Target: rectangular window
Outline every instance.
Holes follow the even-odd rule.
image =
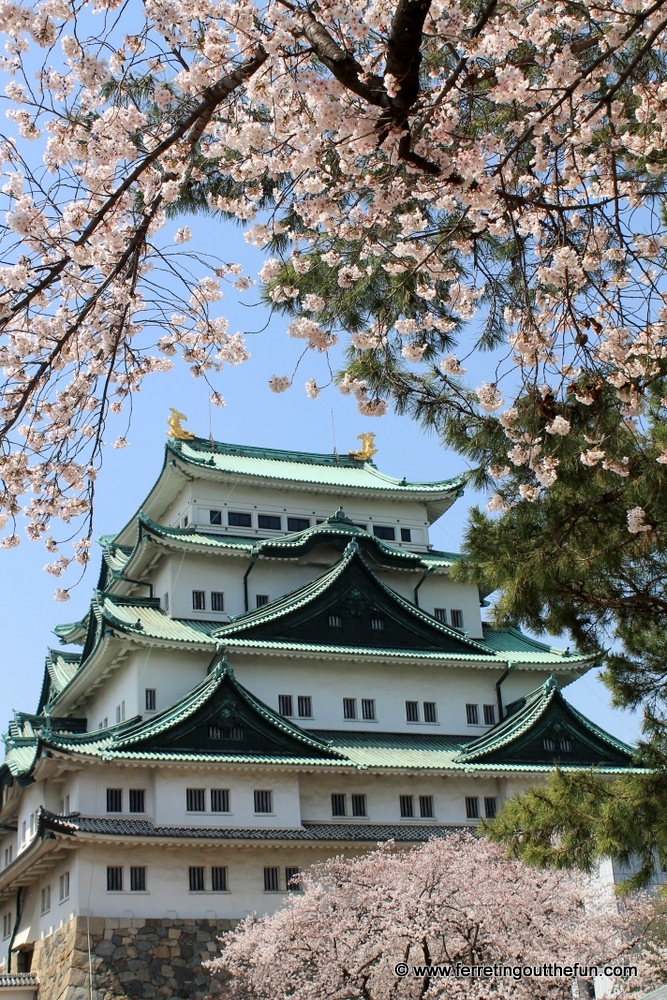
[[[33,839],[35,835],[36,815],[34,812],[30,814],[29,822],[30,834],[30,839]]]
[[[256,597],[256,608],[262,607],[268,605],[269,601],[269,595],[257,594]]]
[[[205,592],[200,590],[192,590],[192,604],[193,610],[204,611],[205,609]]]
[[[464,625],[463,618],[463,612],[459,610],[452,609],[450,612],[451,622],[452,627],[459,629],[463,629]]]
[[[385,622],[383,618],[379,617],[371,617],[371,628],[375,630],[383,630],[385,627]]]
[[[383,524],[373,524],[373,533],[376,538],[383,538],[392,543],[396,537],[396,533],[394,529],[390,528]]]
[[[22,833],[21,844],[25,844],[27,840],[27,821],[23,819],[22,826]]]
[[[484,797],[485,819],[492,819],[496,816],[497,810],[497,797]]]
[[[301,891],[300,877],[300,869],[297,867],[286,867],[285,871],[286,879],[286,885],[287,891]]]
[[[244,527],[251,527],[251,516],[249,513],[235,512],[228,512],[228,522],[229,526]]]
[[[222,511],[218,510],[211,509],[209,512],[209,523],[212,525],[222,525]]]
[[[62,902],[69,898],[70,894],[70,874],[69,871],[59,877],[59,902]]]
[[[221,892],[227,891],[227,867],[215,866],[211,870],[211,890]]]
[[[365,720],[375,720],[376,717],[375,712],[375,701],[372,699],[362,699],[362,718]]]
[[[401,541],[406,542],[411,542],[411,529],[407,528],[401,528]]]
[[[11,845],[4,850],[4,859],[3,868],[5,868],[12,862],[13,852],[13,846]]]
[[[211,610],[215,612],[224,612],[224,593],[220,592],[212,591],[211,594]]]
[[[356,719],[357,716],[356,711],[356,698],[343,698],[343,713],[345,719]]]
[[[351,796],[352,802],[352,815],[355,817],[364,817],[367,815],[366,808],[366,794],[354,794]]]
[[[466,819],[479,819],[479,801],[478,797],[466,797],[465,799]]]
[[[70,794],[66,794],[62,802],[63,809],[62,810],[64,814],[69,814],[70,810]],[[11,847],[10,850],[11,852]]]
[[[116,708],[116,724],[119,724],[125,721],[125,701],[123,700]]]
[[[556,740],[549,738],[543,738],[543,746],[545,750],[552,751],[556,751]]]
[[[403,818],[412,818],[414,815],[414,810],[413,795],[402,795],[399,797],[400,811],[400,816]]]
[[[118,813],[122,812],[122,789],[107,788],[106,793],[106,811],[111,812]]]
[[[142,892],[146,891],[146,867],[133,867],[130,868],[130,890],[133,891]]]
[[[289,532],[297,532],[305,530],[310,527],[310,519],[293,517],[288,517],[287,522]]]
[[[189,891],[194,892],[203,892],[205,888],[204,870],[204,866],[189,866]]]
[[[272,515],[260,514],[258,516],[258,528],[266,530],[281,530],[281,517]]]
[[[572,741],[569,739],[561,739],[558,743],[558,747],[560,751],[570,752],[572,749]]]
[[[145,691],[145,709],[148,711],[156,711],[156,689],[148,688]]]
[[[189,519],[186,515],[181,521],[181,528],[187,528],[189,523]]]
[[[488,704],[483,706],[484,724],[490,726],[495,725],[496,717],[495,713],[496,707],[494,704],[488,705]]]
[[[447,624],[447,613],[445,608],[434,608],[434,615],[435,619],[444,624]]]
[[[228,789],[211,789],[211,812],[222,813],[228,813],[230,810],[230,797]]]
[[[264,867],[264,890],[272,892],[279,891],[279,867]]]
[[[254,790],[254,809],[255,813],[262,813],[267,814],[273,812],[272,797],[272,791],[268,790]]]
[[[342,616],[338,615],[330,615],[328,618],[328,623],[330,627],[341,628],[343,624]]]
[[[298,715],[302,718],[312,718],[312,698],[309,696],[298,696]]]
[[[51,891],[50,886],[45,886],[40,891],[40,912],[42,915],[50,911],[51,905]]]
[[[478,725],[479,719],[478,706],[473,704],[466,704],[466,719],[468,725]]]
[[[433,723],[437,722],[437,707],[435,702],[423,702],[424,721],[428,723]]]
[[[405,701],[406,713],[406,721],[411,722],[419,722],[419,706],[417,701]]]
[[[145,789],[129,789],[129,813],[145,813]]]
[[[167,591],[163,596],[163,605],[165,612],[169,613],[169,594]]]
[[[331,795],[332,816],[346,816],[346,796],[342,793],[335,793]]]
[[[286,717],[291,717],[293,714],[293,703],[291,695],[278,695],[279,711],[280,714]]]
[[[186,788],[186,810],[189,812],[205,812],[205,789],[201,788]]]
[[[12,923],[12,916],[11,912],[3,914],[3,938],[7,938],[11,935]]]
[[[420,813],[421,818],[434,818],[434,813],[433,796],[423,796],[419,795]]]

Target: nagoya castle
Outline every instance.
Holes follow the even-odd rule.
[[[219,952],[218,937],[246,914],[272,912],[299,886],[299,872],[332,855],[361,853],[390,838],[400,848],[478,824],[504,807],[502,803],[560,766],[618,774],[631,767],[631,750],[570,706],[560,691],[595,665],[590,659],[542,644],[514,629],[495,629],[482,621],[483,594],[450,576],[458,555],[431,548],[428,530],[462,494],[461,479],[412,483],[383,475],[374,462],[373,435],[362,435],[362,448],[346,455],[302,453],[214,442],[188,434],[174,413],[160,476],[129,522],[101,539],[101,569],[88,612],[81,621],[55,626],[60,646],[47,652],[42,692],[33,712],[15,712],[5,739],[0,840],[1,997],[47,1000],[174,997],[203,998],[222,989],[203,964]]]

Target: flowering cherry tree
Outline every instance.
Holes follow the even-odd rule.
[[[413,967],[443,963],[470,966],[530,967],[567,966],[637,966],[638,976],[616,977],[613,995],[621,1000],[638,995],[659,981],[667,950],[655,930],[656,912],[648,897],[627,898],[621,913],[612,898],[597,896],[591,887],[563,872],[544,873],[504,859],[500,849],[466,833],[432,841],[419,848],[394,853],[389,844],[356,859],[333,858],[302,875],[303,893],[291,894],[286,906],[270,917],[249,917],[222,940],[222,956],[211,965],[232,975],[225,985],[226,996],[267,1000],[287,996],[300,1000],[326,996],[332,1000],[389,1000],[393,998],[456,997],[571,1000],[576,977],[551,974],[522,978],[497,970],[484,976],[432,978],[412,972]],[[584,971],[578,978],[591,979],[591,973]]]
[[[383,414],[389,397],[497,424],[507,437],[508,460],[527,473],[521,500],[534,500],[559,477],[559,446],[573,425],[572,412],[605,404],[631,436],[651,406],[661,419],[665,308],[660,274],[666,250],[659,217],[666,162],[665,0],[503,2],[496,0],[325,0],[315,7],[304,0],[204,0],[195,7],[183,0],[14,1],[1,6],[8,124],[2,141],[4,214],[0,252],[0,359],[4,378],[0,419],[0,517],[7,531],[2,546],[18,544],[14,521],[28,492],[28,534],[58,549],[49,532],[54,517],[68,522],[89,511],[107,415],[121,411],[147,374],[167,369],[179,352],[196,375],[210,380],[223,364],[241,362],[248,352],[218,312],[222,280],[246,289],[252,279],[237,264],[188,253],[189,227],[164,236],[165,221],[196,206],[244,223],[247,241],[269,253],[260,275],[268,302],[292,315],[286,332],[314,352],[327,352],[344,333],[351,357],[339,385],[367,416]],[[579,451],[586,466],[624,476],[624,458],[597,442]],[[495,348],[486,381],[465,383],[465,357],[478,348]],[[282,392],[292,377],[278,372],[270,387]],[[89,555],[84,536],[73,557],[84,565]],[[62,554],[50,570],[60,575],[70,559]],[[652,525],[636,511],[627,526]],[[527,405],[538,427],[522,426]],[[305,390],[313,398],[320,388],[310,376]],[[482,330],[470,322],[480,309]]]

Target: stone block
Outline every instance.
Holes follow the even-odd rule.
[[[171,938],[176,939],[180,938],[182,932],[181,928],[174,927],[170,927],[168,931],[168,937]]]
[[[153,949],[153,956],[156,958],[165,958],[169,957],[170,952],[169,948],[165,945],[159,945]]]
[[[95,948],[95,954],[101,956],[111,956],[116,950],[116,946],[112,940],[110,941],[105,939],[98,943]]]
[[[132,972],[128,971],[121,972],[118,976],[119,982],[125,983],[132,982],[136,978],[133,972]]]

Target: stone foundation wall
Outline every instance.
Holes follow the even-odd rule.
[[[88,918],[79,916],[53,934],[36,944],[32,967],[39,980],[39,1000],[88,1000],[90,968],[92,972],[94,1000],[142,1000],[146,998],[185,998],[197,1000],[215,996],[222,990],[222,979],[213,977],[201,965],[219,954],[218,938],[236,922],[231,920],[197,919]]]

